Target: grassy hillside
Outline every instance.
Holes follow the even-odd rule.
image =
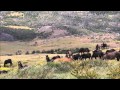
[[[26,50],[27,51],[33,52],[31,51],[35,50],[40,50],[40,51],[44,50],[59,49],[59,48],[62,49],[71,49],[83,47],[87,47],[91,49],[92,51],[95,47],[96,43],[90,43],[92,42],[87,39],[79,37],[62,37],[60,38],[51,39],[45,40],[47,39],[41,40],[37,40],[22,42],[18,41],[10,42],[0,41],[0,55],[9,54],[7,53],[15,54],[16,51],[21,50],[22,50],[25,55]],[[38,42],[38,46],[34,46],[32,45],[36,42]]]

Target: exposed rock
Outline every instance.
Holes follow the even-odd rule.
[[[48,37],[51,38],[56,38],[66,36],[70,33],[67,32],[67,30],[60,29],[52,26],[44,26],[40,28],[40,30],[39,28],[37,32],[40,33],[42,32],[47,33],[51,33],[52,31],[52,34]]]

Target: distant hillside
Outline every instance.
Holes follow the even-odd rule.
[[[15,40],[13,36],[9,34],[5,33],[0,33],[0,41],[14,41]]]
[[[32,30],[16,29],[5,27],[0,27],[0,40],[3,41],[8,41],[21,40],[31,40],[35,38],[36,38],[36,33]]]
[[[16,34],[18,34],[18,36],[12,35],[15,39],[19,40],[23,40],[22,39],[19,33],[17,33],[18,29],[22,29],[21,31],[30,29],[29,31],[25,31],[24,35],[22,34],[23,37],[27,39],[30,38],[31,40],[31,37],[29,37],[29,33],[33,33],[36,35],[33,35],[32,39],[37,37],[40,38],[53,38],[65,36],[70,35],[88,35],[95,32],[96,33],[110,33],[114,32],[116,33],[120,33],[120,11],[0,11],[0,15],[1,27],[4,27],[13,26],[15,27],[10,29],[17,29]],[[48,26],[52,27],[50,28],[44,28]],[[6,30],[5,32],[1,31],[2,33],[6,33]],[[20,25],[23,28],[19,28]],[[7,34],[12,34],[7,32]],[[2,30],[1,28],[0,30]],[[27,35],[28,33],[28,37]]]

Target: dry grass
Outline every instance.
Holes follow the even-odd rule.
[[[75,48],[86,47],[90,48],[92,51],[95,47],[96,43],[94,43],[86,42],[88,41],[84,39],[79,37],[64,37],[66,38],[61,37],[61,38],[50,39],[46,40],[35,40],[28,42],[18,42],[20,41],[10,42],[0,41],[0,55],[9,54],[7,53],[15,54],[16,51],[21,50],[22,50],[24,54],[27,50],[31,52],[34,50],[42,50],[40,51],[44,50],[59,49],[57,48],[66,49]],[[36,41],[38,42],[38,46],[32,46]]]
[[[50,63],[46,63],[45,59],[41,58],[41,62],[35,55],[34,59],[36,57],[36,60],[29,60],[29,67],[25,69],[21,70],[18,70],[15,66],[11,68],[10,67],[10,72],[7,73],[9,74],[2,74],[1,73],[0,78],[5,79],[119,79],[120,77],[120,71],[119,73],[120,67],[119,68],[120,62],[116,61],[117,60],[106,61],[98,60],[94,60],[78,61],[67,62],[55,63],[54,62]],[[28,61],[26,59],[27,58],[31,57],[28,55],[28,57],[23,56],[25,59],[22,62]],[[14,56],[13,58],[17,60],[18,59]],[[6,58],[5,55],[2,59]],[[4,69],[5,71],[5,68],[1,68],[2,70]],[[51,56],[53,55],[48,55]],[[31,59],[33,58],[32,56]],[[22,57],[22,55],[20,56]],[[44,58],[44,55],[43,56]]]
[[[16,67],[17,66],[17,62],[20,61],[22,61],[22,63],[28,65],[29,66],[39,64],[39,65],[44,64],[46,64],[45,56],[48,54],[37,54],[35,55],[21,55],[7,56],[0,56],[0,63],[3,67],[4,60],[11,59],[13,60],[13,66]],[[62,54],[49,54],[49,56],[50,58],[56,55],[59,55],[64,57],[66,55]]]
[[[40,50],[40,51],[44,50],[59,49],[57,48],[66,49],[74,48],[87,47],[91,49],[89,50],[94,50],[96,45],[96,44],[100,44],[103,42],[92,42],[92,40],[91,40],[86,37],[78,37],[70,36],[72,37],[68,36],[70,37],[62,37],[53,39],[41,40],[36,40],[36,39],[32,41],[26,42],[18,42],[20,41],[10,42],[0,41],[0,55],[6,54],[10,53],[15,54],[16,51],[18,50],[22,50],[24,54],[27,50],[31,52],[34,50]],[[117,48],[118,51],[120,48],[119,43],[117,43],[118,41],[111,40],[109,43],[106,44],[110,45],[110,48]],[[36,42],[38,42],[38,46],[31,46]]]

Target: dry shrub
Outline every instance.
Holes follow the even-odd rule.
[[[90,69],[85,67],[86,68],[81,67],[79,68],[77,68],[72,71],[71,74],[75,76],[76,77],[78,78],[76,79],[97,79],[98,77],[98,75],[95,71],[91,70]]]
[[[96,66],[98,68],[104,68],[102,67],[106,68],[108,65],[108,63],[106,61],[96,60],[89,61],[91,60],[87,61],[81,61],[80,63],[78,60],[76,64],[74,61],[73,65],[75,69],[72,70],[71,74],[78,78],[79,79],[99,79],[100,77],[100,76],[97,72],[100,70],[95,70]]]
[[[110,67],[109,69],[110,73],[108,75],[109,79],[120,79],[120,63],[119,65],[115,67],[114,65],[114,67]]]

